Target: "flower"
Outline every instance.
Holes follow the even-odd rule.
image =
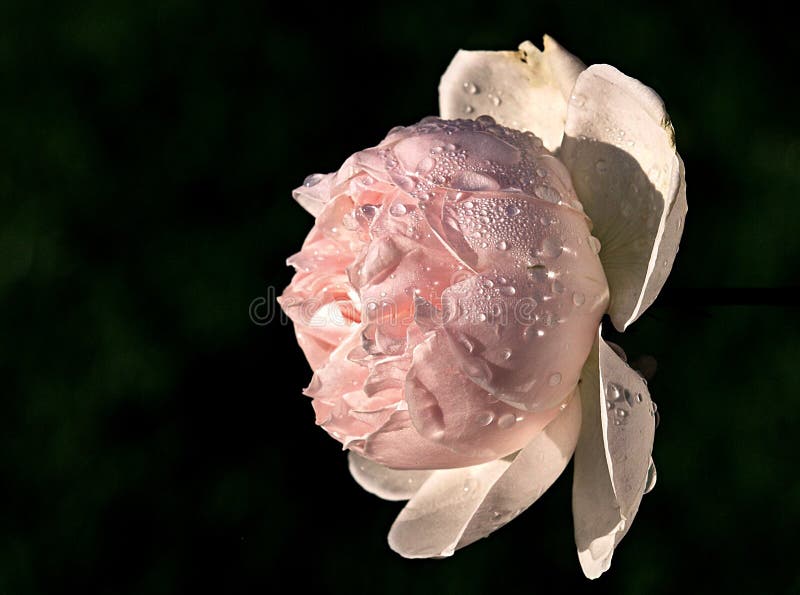
[[[516,52],[458,52],[440,84],[441,117],[393,129],[378,146],[354,154],[333,174],[309,176],[293,196],[317,219],[300,252],[288,260],[297,273],[280,299],[314,374],[308,389],[319,424],[350,451],[350,471],[361,487],[388,500],[409,500],[389,532],[390,547],[407,558],[442,557],[493,532],[530,506],[558,477],[574,454],[573,512],[579,561],[587,577],[595,578],[608,569],[614,549],[630,527],[643,495],[656,481],[651,455],[656,419],[645,380],[627,365],[622,350],[603,341],[599,322],[605,313],[621,332],[654,301],[672,266],[687,209],[683,165],[676,151],[672,127],[657,94],[607,64],[587,67],[547,36],[542,51],[525,41]]]

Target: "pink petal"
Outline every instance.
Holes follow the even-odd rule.
[[[538,413],[524,412],[502,402],[472,381],[462,370],[459,362],[452,357],[450,342],[441,330],[415,348],[413,363],[406,380],[405,395],[412,421],[422,436],[465,455],[475,456],[487,461],[508,455],[523,447],[560,412],[558,406]],[[572,387],[562,388],[561,399],[565,399],[572,391]]]

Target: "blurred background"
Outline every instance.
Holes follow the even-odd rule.
[[[486,593],[507,590],[612,593],[741,592],[798,593],[800,582],[794,549],[800,527],[800,481],[796,472],[800,363],[797,262],[800,256],[800,127],[796,70],[800,55],[794,20],[761,5],[739,15],[694,2],[657,5],[515,1],[498,2],[333,4],[321,9],[306,3],[228,2],[208,6],[183,0],[43,3],[10,0],[0,10],[0,593],[262,593],[281,585],[328,593]],[[688,174],[689,216],[676,266],[661,299],[623,336],[608,334],[632,355],[651,354],[660,368],[649,386],[662,414],[654,451],[659,477],[607,574],[593,584],[583,578],[574,549],[570,506],[571,468],[531,509],[504,529],[443,561],[405,561],[389,551],[385,535],[401,505],[377,500],[351,481],[340,446],[314,425],[310,402],[299,393],[311,376],[289,326],[251,323],[248,309],[255,298],[272,302],[291,278],[284,259],[298,249],[313,220],[289,196],[308,173],[334,171],[349,154],[380,141],[390,127],[437,113],[437,80],[457,49],[513,49],[525,38],[538,43],[546,31],[587,63],[608,62],[656,89],[667,103]]]

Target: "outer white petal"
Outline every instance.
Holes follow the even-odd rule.
[[[371,461],[351,451],[348,458],[348,464],[351,475],[363,489],[383,499],[392,501],[405,500],[411,499],[428,478],[432,475],[433,471],[417,470],[399,470],[390,468]]]
[[[586,212],[594,224],[593,233],[602,243],[601,256],[611,291],[609,313],[616,328],[622,330],[635,320],[655,299],[670,271],[677,251],[687,207],[684,168],[675,148],[674,131],[661,99],[653,90],[608,65],[594,65],[581,73],[576,82],[568,109],[565,133],[559,155],[572,174],[574,186]]]
[[[405,507],[396,520],[389,533],[389,544],[392,549],[407,558],[442,557],[452,555],[455,550],[486,536],[515,517],[533,503],[562,473],[573,453],[580,428],[580,404],[578,398],[572,398],[563,412],[514,457],[508,457],[480,465],[458,469],[436,471]]]
[[[580,563],[586,576],[594,580],[609,568],[614,549],[629,529],[647,486],[655,426],[654,408],[645,383],[598,335],[598,341],[584,368],[580,389],[583,412],[583,424],[575,455],[573,493],[573,511],[576,543]]]
[[[540,51],[529,41],[523,42],[517,51],[458,51],[442,78],[439,89],[441,116],[446,119],[475,118],[481,115],[491,115],[499,124],[519,130],[530,131],[537,135],[548,149],[553,150],[559,146],[563,134],[569,97],[576,79],[585,66],[580,60],[565,50],[552,38],[544,36],[544,51]]]

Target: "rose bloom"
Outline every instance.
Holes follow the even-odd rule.
[[[387,500],[409,500],[389,532],[390,547],[408,558],[442,557],[493,532],[525,510],[558,478],[574,454],[573,513],[579,561],[587,577],[595,578],[608,569],[614,549],[629,528],[643,495],[656,481],[651,455],[656,419],[645,380],[626,364],[622,350],[603,341],[599,325],[604,313],[622,331],[654,301],[672,266],[686,211],[683,165],[675,149],[673,130],[659,97],[650,89],[608,65],[586,66],[546,36],[542,52],[527,41],[515,52],[459,52],[443,76],[440,88],[441,118],[426,118],[416,125],[394,128],[378,146],[353,154],[335,174],[309,176],[293,196],[317,219],[300,252],[288,260],[297,272],[280,300],[314,373],[308,389],[319,425],[350,450],[350,472],[363,488]]]

